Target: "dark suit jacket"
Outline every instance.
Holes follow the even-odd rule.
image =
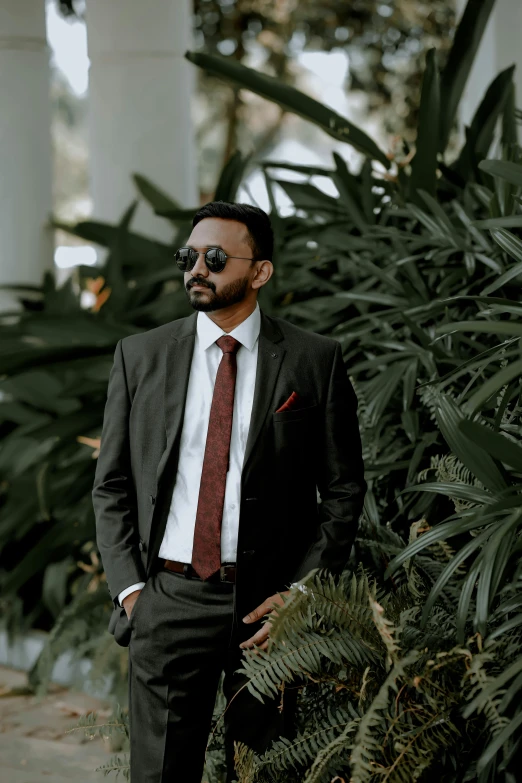
[[[269,597],[320,566],[339,574],[345,566],[355,537],[366,489],[357,414],[357,399],[345,368],[340,344],[334,339],[306,331],[280,318],[261,313],[257,369],[251,420],[241,478],[241,500],[237,555],[236,610],[240,618]],[[97,541],[114,607],[108,628],[121,646],[128,645],[131,633],[124,608],[119,606],[117,596],[125,588],[138,581],[146,581],[159,550],[166,523],[177,470],[183,415],[196,332],[197,312],[144,333],[128,336],[118,342],[110,375],[99,454],[92,494],[96,521]],[[298,409],[275,413],[295,390],[301,399]],[[316,487],[322,500],[318,505]]]

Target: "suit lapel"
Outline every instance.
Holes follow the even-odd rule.
[[[173,329],[164,347],[163,359],[164,363],[164,422],[166,438],[166,445],[157,467],[157,484],[160,483],[173,448],[176,443],[181,432],[191,364],[195,341],[197,320],[197,311],[191,315],[173,323]]]
[[[174,322],[172,331],[164,349],[164,419],[166,438],[166,445],[157,468],[157,482],[160,483],[174,446],[178,444],[181,432],[197,326],[197,311],[186,318]],[[243,464],[243,476],[255,452],[254,448],[268,413],[276,382],[286,351],[283,341],[284,336],[276,322],[261,310],[261,318],[255,384],[251,418]]]
[[[261,310],[261,317],[255,385],[249,432],[246,445],[242,471],[242,483],[246,477],[246,472],[255,453],[254,448],[266,418],[270,411],[270,404],[272,400],[276,382],[279,374],[286,351],[283,340],[284,336],[276,322]]]

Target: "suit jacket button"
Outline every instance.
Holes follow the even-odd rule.
[[[139,545],[139,550],[142,551],[144,550],[144,543],[141,541],[140,540],[138,547]]]
[[[155,501],[155,496],[151,495],[149,495],[149,499],[151,504],[154,505]]]

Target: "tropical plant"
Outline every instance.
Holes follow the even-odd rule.
[[[270,654],[246,661],[247,671],[272,694],[297,673],[303,678],[298,745],[283,743],[261,759],[238,747],[238,759],[244,781],[270,774],[272,780],[326,779],[332,770],[359,780],[380,776],[386,779],[503,780],[509,783],[520,735],[520,574],[516,561],[520,545],[520,301],[518,279],[522,272],[521,153],[517,143],[518,113],[513,104],[512,68],[493,80],[466,134],[466,142],[457,160],[445,160],[447,138],[492,3],[469,2],[444,71],[440,75],[434,51],[427,57],[415,157],[408,149],[388,157],[360,130],[297,91],[225,60],[193,52],[188,59],[295,111],[364,153],[367,162],[353,175],[337,152],[332,169],[262,162],[276,235],[275,280],[262,307],[295,323],[339,339],[358,399],[368,492],[350,571],[357,580],[334,585],[326,574],[309,578],[306,596],[292,596],[277,622]],[[186,314],[167,246],[146,242],[129,232],[131,209],[118,228],[89,223],[68,228],[82,237],[112,246],[105,287],[98,290],[97,313],[80,312],[72,285],[57,316],[58,293],[49,283],[39,311],[4,317],[2,351],[6,387],[0,471],[6,478],[2,527],[4,595],[10,596],[12,625],[16,618],[15,588],[33,590],[47,568],[60,574],[79,602],[91,590],[111,610],[95,548],[90,492],[106,382],[117,337]],[[182,233],[193,210],[182,210],[150,184],[137,179],[141,194]],[[223,176],[218,194],[235,191],[244,161],[237,155]],[[275,189],[283,188],[295,205],[295,214],[285,217],[275,210]],[[312,650],[299,665],[299,651],[288,666],[279,655],[285,647],[288,662],[300,637]],[[343,606],[356,600],[361,622],[344,624]],[[500,160],[485,160],[494,142],[497,119],[501,121]],[[328,177],[339,195],[327,196],[314,178]],[[98,406],[97,419],[83,419],[89,394]],[[304,176],[301,184],[282,179],[285,168]],[[35,543],[34,521],[42,519],[43,529]],[[86,520],[76,537],[70,521]],[[150,268],[137,279],[145,257]],[[32,603],[33,622],[42,604]],[[46,407],[37,395],[39,377]],[[99,271],[79,271],[94,278]]]
[[[306,594],[295,588],[272,625],[269,651],[248,652],[243,670],[249,675],[249,690],[263,700],[292,685],[296,676],[305,680],[302,693],[303,714],[298,735],[278,741],[261,757],[238,743],[236,757],[241,783],[281,780],[321,783],[338,779],[359,782],[376,780],[405,783],[415,780],[496,780],[480,758],[486,737],[498,737],[509,723],[485,687],[494,671],[518,654],[514,643],[500,652],[500,645],[484,645],[479,635],[470,636],[464,644],[456,644],[454,614],[458,596],[454,593],[430,615],[427,625],[419,627],[422,598],[409,580],[395,591],[385,593],[370,584],[366,574],[343,574],[338,582],[325,572],[318,572],[305,579]],[[481,698],[485,708],[480,715],[463,715],[463,708],[469,710]],[[432,567],[442,571],[442,561],[434,551],[431,557]]]
[[[516,126],[521,114],[513,106],[512,68],[494,79],[467,132],[466,143],[457,160],[448,165],[443,159],[448,136],[480,35],[466,48],[472,12],[478,11],[477,26],[484,28],[492,3],[469,3],[444,72],[439,75],[434,51],[429,53],[423,86],[416,151],[412,161],[396,162],[391,175],[374,172],[367,162],[357,178],[349,174],[338,155],[333,169],[288,166],[310,177],[300,185],[269,176],[278,162],[264,163],[268,188],[283,187],[298,209],[294,218],[275,220],[288,276],[277,288],[285,303],[285,317],[334,336],[341,342],[360,402],[366,471],[371,480],[364,515],[373,532],[358,543],[359,562],[371,555],[373,568],[403,547],[395,541],[382,547],[376,534],[383,523],[404,534],[413,519],[427,531],[397,556],[387,572],[391,577],[404,562],[412,563],[408,580],[419,616],[416,632],[424,631],[443,609],[454,624],[440,640],[461,647],[474,675],[470,690],[460,689],[458,705],[468,736],[479,717],[488,719],[479,730],[480,750],[490,736],[484,753],[448,753],[457,770],[455,779],[511,780],[521,737],[522,714],[516,700],[522,686],[520,591],[521,441],[520,418],[522,309],[519,300],[519,279],[522,274],[521,158]],[[317,122],[327,132],[345,140],[374,160],[384,163],[381,151],[347,124],[294,91],[235,64],[200,54],[188,54],[190,60]],[[309,780],[320,780],[322,758],[342,747],[352,780],[383,776],[387,779],[412,779],[407,765],[413,761],[420,777],[424,772],[415,749],[401,748],[401,759],[385,758],[382,735],[369,747],[345,735],[343,740],[330,736],[324,750],[300,735],[298,753],[310,752]],[[299,658],[303,639],[312,640],[305,620],[294,626],[290,625],[283,649],[274,645],[269,655],[256,657],[250,669],[253,684],[263,682],[267,696],[296,672],[283,666],[277,652]],[[252,754],[243,748],[240,755],[244,780],[263,779],[262,765],[270,769],[275,757],[289,761],[295,746],[283,743],[252,767]],[[502,121],[501,160],[485,161],[499,117]],[[339,198],[328,197],[309,180],[315,175],[328,176],[337,187]],[[418,554],[437,542],[448,561],[444,568]],[[303,668],[316,675],[332,653],[323,643],[323,658],[308,658]],[[440,766],[444,749],[452,745],[440,738],[431,762]],[[357,662],[344,651],[344,661],[354,673]],[[397,724],[380,721],[386,738]],[[446,709],[443,700],[432,700],[432,712]],[[477,649],[462,648],[472,633]],[[438,480],[419,484],[433,470]],[[356,717],[346,708],[345,727]],[[391,679],[403,682],[407,668]],[[443,655],[455,655],[447,645]],[[342,658],[343,643],[335,651]]]

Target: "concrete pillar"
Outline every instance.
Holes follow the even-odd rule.
[[[495,4],[481,42],[460,106],[460,118],[463,124],[468,125],[493,78],[501,71],[513,64],[517,65],[514,76],[515,86],[515,102],[517,107],[522,108],[522,47],[520,43],[522,28],[522,0],[497,0]],[[466,5],[466,0],[456,0],[457,20],[458,22]]]
[[[86,0],[86,18],[90,64],[89,81],[89,112],[90,183],[94,217],[115,223],[136,194],[131,177],[132,172],[143,174],[185,206],[198,205],[198,195],[195,144],[190,105],[196,70],[182,56],[191,43],[192,3],[188,0]],[[133,222],[133,229],[160,240],[171,240],[172,232],[165,220],[156,217],[147,206],[140,205]]]
[[[52,212],[52,164],[49,51],[46,40],[45,5],[42,0],[0,0],[0,284],[17,283],[40,285],[44,270],[53,270],[53,231],[44,227]],[[18,309],[17,301],[12,294],[0,290],[0,310]]]

